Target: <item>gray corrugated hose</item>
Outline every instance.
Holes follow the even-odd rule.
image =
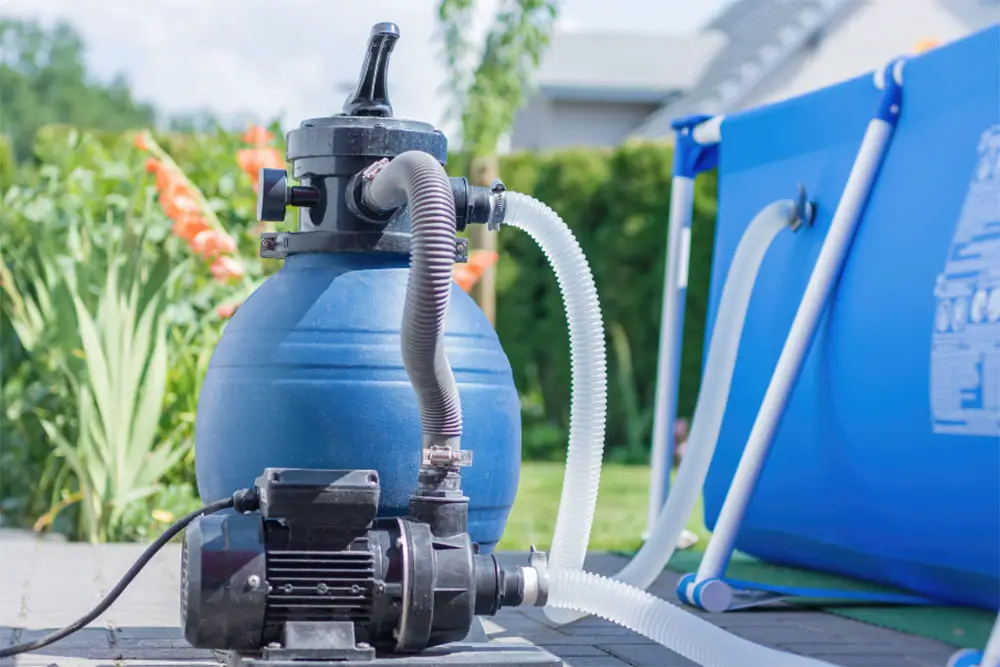
[[[456,217],[453,193],[447,174],[434,157],[421,151],[410,151],[397,156],[384,167],[363,190],[363,203],[377,210],[393,209],[408,204],[412,221],[410,272],[406,293],[402,327],[402,353],[404,365],[417,397],[420,410],[424,448],[446,446],[458,451],[462,427],[461,403],[453,373],[444,351],[444,327],[453,282],[452,273],[456,250]]]

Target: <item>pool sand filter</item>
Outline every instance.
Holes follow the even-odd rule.
[[[592,614],[623,625],[704,666],[821,666],[829,663],[766,648],[737,637],[643,590],[658,576],[672,553],[698,491],[712,453],[686,457],[681,474],[643,549],[615,580],[583,571],[600,478],[607,398],[604,326],[589,264],[567,225],[545,204],[502,186],[477,187],[445,173],[446,138],[428,124],[393,118],[386,85],[389,57],[400,32],[395,24],[382,22],[373,28],[357,89],[339,115],[306,121],[288,134],[288,156],[296,186],[282,170],[261,171],[257,217],[281,222],[289,205],[299,209],[299,231],[263,234],[260,254],[286,261],[235,313],[214,353],[199,401],[196,454],[199,491],[207,505],[183,518],[156,540],[101,603],[80,620],[36,642],[0,649],[0,657],[40,649],[84,627],[103,613],[162,546],[186,528],[182,552],[181,625],[191,645],[218,651],[230,665],[562,665],[562,661],[538,647],[491,643],[476,620],[510,606],[539,605],[559,623]],[[456,234],[470,224],[519,228],[536,240],[557,276],[568,322],[573,385],[566,471],[551,555],[536,551],[519,567],[502,567],[493,554],[516,491],[520,454],[520,413],[510,367],[489,321],[452,281],[452,264],[465,258],[466,247]],[[804,198],[776,201],[756,215],[740,241],[721,300],[690,440],[715,444],[755,275],[773,238],[810,220]],[[830,254],[841,260],[860,204],[841,202],[848,209]],[[890,69],[883,84],[896,115],[899,102],[899,73]],[[880,154],[859,156],[872,178]]]

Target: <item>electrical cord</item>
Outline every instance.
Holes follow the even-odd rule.
[[[148,547],[107,595],[88,613],[71,624],[34,641],[0,648],[0,659],[40,649],[66,637],[84,628],[96,619],[111,606],[155,555],[165,545],[198,517],[234,507],[242,511],[246,511],[245,507],[256,499],[247,497],[256,494],[240,491],[232,497],[212,502],[186,515],[174,523],[165,531]]]

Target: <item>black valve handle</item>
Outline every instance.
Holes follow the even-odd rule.
[[[311,186],[292,186],[288,184],[287,172],[282,169],[261,168],[259,173],[258,184],[257,217],[259,221],[282,222],[285,218],[286,211],[288,206],[307,208],[312,207],[319,203],[321,196],[319,189]]]
[[[371,30],[367,50],[356,90],[344,104],[343,111],[346,115],[361,116],[391,117],[393,112],[388,95],[387,78],[390,55],[400,36],[400,31],[396,24],[388,22],[377,23]]]

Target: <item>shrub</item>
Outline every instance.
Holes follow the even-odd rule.
[[[212,346],[236,304],[277,266],[256,259],[258,228],[254,215],[253,177],[237,169],[238,156],[268,155],[270,136],[163,137],[164,150],[148,132],[132,136],[83,134],[71,128],[49,127],[40,132],[34,149],[39,166],[23,171],[3,194],[0,322],[3,408],[3,484],[0,506],[5,521],[51,527],[88,540],[136,539],[194,505],[192,453],[195,400]]]
[[[630,143],[611,151],[563,150],[544,155],[518,153],[501,160],[501,175],[509,189],[528,193],[552,206],[572,228],[592,266],[605,320],[609,367],[609,411],[607,452],[614,459],[635,462],[647,460],[651,431],[671,180],[672,148],[668,144]],[[512,364],[517,385],[523,393],[524,452],[530,458],[560,459],[565,455],[570,385],[568,338],[557,283],[544,257],[530,238],[511,229],[501,233],[497,285],[497,331]],[[699,382],[714,230],[716,180],[713,172],[697,180],[678,410],[683,416],[692,414]]]

